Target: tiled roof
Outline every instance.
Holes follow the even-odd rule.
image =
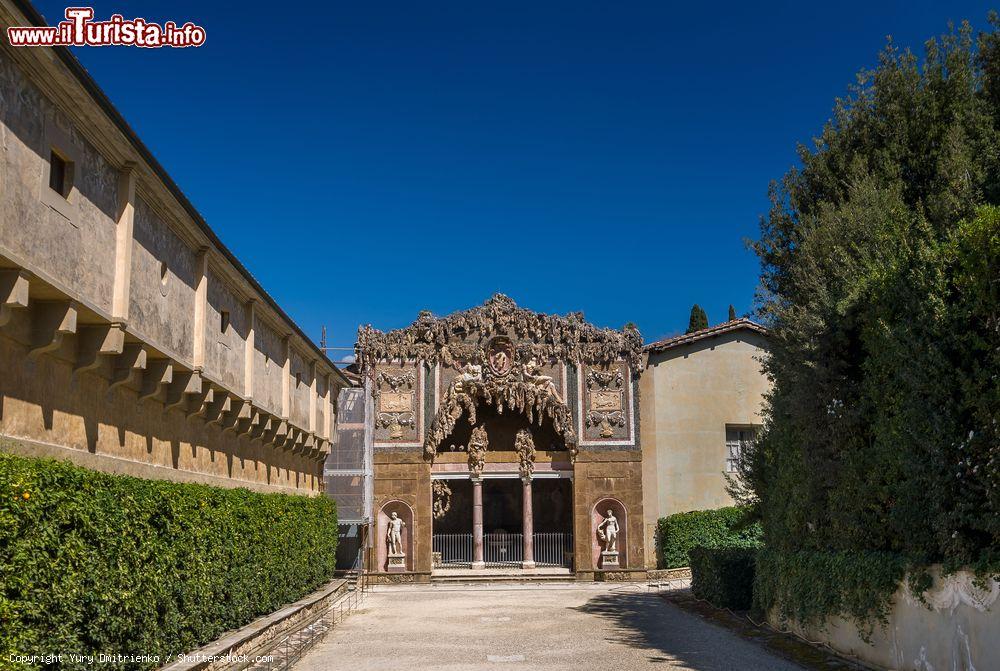
[[[742,318],[726,322],[690,333],[664,339],[645,345],[642,351],[649,352],[658,352],[711,337],[739,330],[746,329],[767,336],[767,328],[747,318]]]

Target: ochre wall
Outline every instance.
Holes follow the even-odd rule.
[[[28,358],[26,346],[0,335],[0,435],[15,439],[4,444],[4,448],[24,454],[68,459],[91,468],[149,478],[206,483],[221,486],[245,486],[252,489],[303,493],[320,491],[319,465],[313,458],[224,431],[221,427],[188,417],[180,409],[168,410],[156,401],[139,401],[137,391],[123,386],[109,391],[109,382],[92,372],[74,373],[70,362],[56,354]]]
[[[412,573],[392,576],[395,582],[412,581],[421,582],[429,580],[431,568],[432,536],[432,518],[430,465],[419,452],[375,452],[374,457],[374,511],[377,515],[386,503],[397,500],[405,503],[413,510],[413,522],[410,529],[413,555],[407,562]],[[385,544],[384,532],[380,525],[375,531],[374,542],[378,550],[378,544]],[[377,567],[376,572],[382,571],[384,567]]]
[[[643,545],[643,516],[641,454],[638,450],[582,451],[577,458],[574,470],[574,533],[576,572],[584,578],[597,569],[593,561],[593,551],[598,542],[592,526],[592,516],[595,505],[604,498],[613,498],[622,503],[627,513],[625,561],[620,568],[637,570],[645,567],[645,549]]]
[[[321,491],[322,461],[333,435],[332,408],[338,389],[347,381],[239,264],[130,139],[114,125],[111,112],[97,103],[61,61],[40,50],[17,50],[0,44],[0,202],[0,435],[14,439],[22,452],[67,457],[91,467],[142,475],[309,493]],[[49,187],[50,163],[54,153],[67,161],[65,194]]]
[[[643,486],[646,515],[645,532],[648,566],[655,565],[654,532],[658,518],[678,512],[719,508],[733,503],[726,491],[726,425],[760,425],[764,396],[771,385],[761,371],[760,357],[766,355],[766,339],[745,329],[675,347],[661,353],[651,353],[646,367],[640,379],[641,443],[643,450]]]

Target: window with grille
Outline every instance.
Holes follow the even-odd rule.
[[[757,433],[756,427],[750,426],[726,425],[726,445],[727,449],[726,464],[726,472],[735,472],[745,448],[750,445],[755,441]]]

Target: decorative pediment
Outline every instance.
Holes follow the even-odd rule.
[[[567,362],[604,363],[623,359],[635,370],[639,368],[643,339],[635,326],[629,325],[620,330],[597,327],[585,321],[582,313],[576,312],[562,316],[539,313],[518,307],[510,298],[502,294],[496,294],[482,305],[439,318],[423,311],[411,326],[385,333],[366,325],[359,329],[356,350],[358,364],[364,371],[381,361],[421,359],[427,362],[454,365],[458,362],[479,362],[490,368],[494,368],[494,356],[497,364],[512,364],[518,361],[558,359]]]

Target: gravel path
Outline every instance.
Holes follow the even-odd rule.
[[[355,671],[404,671],[490,669],[545,669],[600,670],[687,669],[698,671],[791,671],[802,668],[774,655],[759,646],[681,610],[642,586],[570,585],[533,586],[415,586],[381,587],[371,594],[361,610],[347,618],[294,667],[296,671],[344,670]]]

